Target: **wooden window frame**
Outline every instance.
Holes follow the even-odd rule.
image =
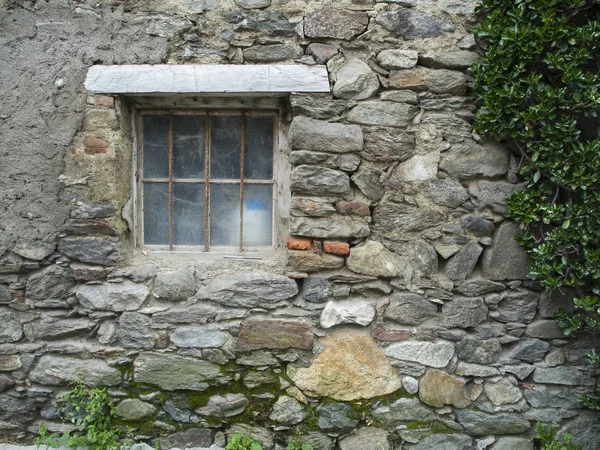
[[[251,258],[254,253],[259,259],[263,255],[272,251],[280,245],[281,224],[279,218],[280,179],[282,170],[280,145],[281,137],[281,115],[278,107],[262,109],[240,108],[158,108],[153,107],[138,107],[133,110],[132,119],[134,138],[133,176],[134,226],[134,247],[153,252],[222,254],[227,255],[244,255]],[[174,180],[172,176],[172,153],[173,149],[172,134],[173,120],[169,125],[169,179],[143,178],[143,117],[148,115],[174,116],[184,115],[204,116],[206,129],[205,136],[205,177],[201,179],[182,179]],[[173,245],[172,186],[174,182],[204,184],[204,245]],[[211,125],[210,116],[242,116],[240,168],[240,179],[210,179],[210,169]],[[210,184],[240,184],[240,246],[210,246]],[[244,179],[244,161],[246,125],[245,117],[273,117],[273,173],[272,180],[254,180]],[[272,185],[272,204],[271,215],[272,227],[271,246],[245,247],[243,241],[243,219],[244,189],[245,185]],[[169,183],[169,245],[146,245],[144,241],[143,182]]]

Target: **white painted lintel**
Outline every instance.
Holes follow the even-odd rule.
[[[308,66],[304,65],[96,65],[89,68],[85,82],[86,89],[99,94],[118,94],[134,96],[140,95],[209,94],[269,94],[330,92],[329,80],[326,67],[321,65]]]

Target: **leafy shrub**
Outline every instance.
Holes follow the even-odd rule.
[[[92,450],[123,450],[131,446],[127,440],[122,444],[123,434],[112,426],[112,419],[114,415],[114,403],[109,397],[106,389],[97,388],[89,389],[82,383],[78,383],[67,393],[59,399],[61,415],[63,419],[76,425],[77,430],[72,433],[67,432],[62,435],[50,434],[44,427],[40,425],[40,435],[37,441],[38,445],[46,445],[50,447],[59,447],[63,446],[73,449],[80,447]]]
[[[475,95],[481,106],[476,122],[477,132],[506,142],[520,158],[520,171],[528,188],[508,199],[508,217],[522,224],[523,233],[516,237],[531,257],[529,277],[538,281],[547,289],[569,290],[575,293],[573,313],[561,312],[556,318],[567,334],[587,329],[600,333],[600,120],[600,2],[596,0],[482,0],[480,10],[483,20],[475,31],[485,49],[485,56],[473,67],[476,89]],[[600,389],[596,394],[584,398],[584,405],[600,410]],[[597,353],[591,353],[590,360],[600,366]]]

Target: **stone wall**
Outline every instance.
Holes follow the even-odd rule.
[[[536,422],[554,423],[590,450],[600,438],[592,429],[592,416],[579,410],[578,397],[593,388],[595,375],[584,359],[593,337],[565,338],[552,319],[554,312],[571,304],[570,293],[546,293],[526,278],[528,259],[513,239],[518,226],[503,220],[506,197],[520,188],[516,160],[503,146],[483,140],[471,130],[475,109],[468,97],[471,79],[467,68],[479,57],[472,33],[475,1],[425,0],[386,1],[237,0],[51,1],[1,0],[0,13],[0,155],[4,176],[0,181],[0,430],[12,441],[32,441],[41,421],[50,431],[69,429],[58,420],[57,398],[74,380],[110,388],[122,424],[134,427],[137,440],[160,439],[162,448],[222,445],[230,432],[247,432],[266,443],[267,448],[280,448],[292,437],[320,449],[532,449]],[[333,95],[290,95],[287,109],[291,202],[284,218],[289,237],[275,257],[256,261],[235,261],[189,255],[157,255],[131,249],[131,133],[129,99],[95,95],[82,87],[89,65],[127,63],[251,64],[256,63],[327,64]]]

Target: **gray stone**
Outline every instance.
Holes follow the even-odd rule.
[[[22,338],[23,334],[23,328],[17,314],[14,310],[7,308],[0,308],[0,316],[2,319],[0,322],[0,344],[16,342]]]
[[[363,12],[348,11],[343,9],[323,8],[312,13],[306,16],[304,20],[304,32],[307,37],[312,38],[328,38],[349,40],[362,33],[366,30],[369,20],[367,14]]]
[[[418,325],[430,318],[435,317],[438,311],[436,304],[429,301],[422,295],[411,293],[393,293],[390,298],[390,303],[384,313],[383,318],[405,325]]]
[[[119,319],[119,333],[118,331],[120,345],[127,348],[150,349],[154,347],[155,343],[155,337],[152,328],[152,319],[146,315],[134,312],[123,312]]]
[[[529,337],[544,339],[559,339],[564,338],[564,330],[560,327],[557,324],[554,320],[539,320],[529,324],[526,328],[525,335]]]
[[[460,294],[470,297],[477,297],[489,293],[501,291],[507,288],[503,283],[494,282],[489,280],[483,279],[473,279],[464,282],[454,288],[454,291]]]
[[[421,231],[436,225],[444,218],[444,214],[437,210],[400,203],[385,202],[375,207],[373,211],[373,223],[371,229],[392,240],[401,241],[405,238],[406,232]]]
[[[244,49],[243,50],[243,56],[245,61],[264,63],[283,61],[299,58],[303,53],[302,48],[297,45],[287,44],[274,44],[276,45],[260,46],[256,46]]]
[[[301,165],[293,169],[291,177],[291,191],[298,194],[317,195],[327,196],[328,195],[341,196],[345,197],[351,193],[350,182],[348,175],[340,171],[323,167],[310,165]]]
[[[484,385],[484,391],[489,400],[496,406],[515,403],[521,399],[523,395],[520,390],[516,382],[513,377],[507,378],[505,377],[496,382],[487,381]]]
[[[99,359],[89,359],[85,360],[76,358],[50,355],[43,355],[39,360],[30,375],[31,381],[45,385],[56,386],[82,381],[89,386],[115,386],[121,384],[121,373],[117,368],[111,367],[104,361]]]
[[[330,201],[317,197],[293,197],[291,203],[291,215],[296,216],[323,217],[329,216],[337,210],[335,208]]]
[[[378,201],[384,195],[384,189],[380,181],[380,177],[382,173],[381,169],[375,165],[369,162],[363,161],[356,172],[352,175],[351,179],[366,197],[373,201]]]
[[[117,325],[114,321],[103,321],[98,329],[97,337],[99,342],[104,345],[108,344],[112,344],[116,342],[118,338]]]
[[[415,106],[401,103],[374,101],[367,101],[358,104],[348,113],[347,118],[348,122],[366,125],[398,127],[407,127],[416,115],[418,111]]]
[[[493,233],[495,228],[493,222],[490,221],[480,216],[469,214],[461,217],[461,223],[463,227],[472,233],[476,236],[480,237],[484,236],[488,236]]]
[[[410,394],[416,394],[418,391],[419,384],[418,380],[414,378],[409,376],[406,376],[402,378],[402,384],[405,390]]]
[[[489,434],[520,434],[530,429],[530,423],[516,414],[511,414],[501,413],[491,414],[473,411],[464,409],[466,410],[456,410],[455,414],[459,423],[464,427],[467,433],[473,436],[481,436]]]
[[[385,101],[391,101],[401,103],[407,103],[413,105],[417,105],[419,101],[417,93],[407,90],[400,90],[398,91],[388,91],[380,93],[380,100]]]
[[[449,179],[439,179],[433,180],[423,185],[423,194],[437,204],[443,206],[453,208],[457,208],[470,198],[469,197],[466,190],[458,181],[448,178]]]
[[[483,322],[487,319],[488,309],[482,298],[454,298],[453,300],[444,304],[442,308],[442,325],[449,328],[459,327],[457,328],[467,328],[472,327]]]
[[[361,298],[351,298],[346,300],[328,301],[320,316],[320,326],[325,329],[341,324],[355,324],[363,326],[369,325],[375,317],[375,305],[373,301]]]
[[[245,9],[259,9],[267,7],[271,5],[271,0],[235,0],[235,4]]]
[[[546,319],[550,319],[554,318],[555,314],[562,309],[568,312],[572,312],[574,308],[573,300],[574,292],[570,290],[555,289],[555,290],[542,292],[539,299],[538,310],[540,318]]]
[[[481,377],[490,377],[500,375],[499,370],[493,367],[482,365],[463,362],[459,362],[455,373],[460,376]]]
[[[477,242],[472,242],[462,247],[448,262],[445,272],[447,277],[452,280],[461,282],[471,275],[483,250]]]
[[[298,285],[294,280],[285,276],[259,271],[252,272],[239,272],[232,274],[221,274],[211,279],[201,291],[201,298],[214,301],[228,306],[253,308],[252,307],[274,308],[278,302],[284,301],[298,294]]]
[[[332,57],[336,55],[339,51],[336,47],[330,45],[319,43],[312,42],[314,43],[309,44],[306,51],[307,55],[312,55],[315,60],[316,64],[326,64]],[[317,118],[328,118],[332,116],[326,117],[314,117]],[[293,106],[293,100],[292,103]]]
[[[20,369],[22,365],[21,361],[18,355],[0,355],[0,372],[11,372]]]
[[[223,15],[228,22],[234,25],[234,30],[245,31],[253,31],[264,32],[271,36],[293,36],[297,33],[294,30],[295,24],[290,23],[282,11],[274,11],[238,10]]]
[[[49,256],[53,253],[56,247],[56,244],[51,242],[33,241],[26,241],[24,242],[18,242],[11,250],[11,251],[24,258],[37,261],[40,261]]]
[[[476,52],[464,51],[440,52],[429,52],[419,55],[419,64],[423,66],[438,69],[448,69],[463,70],[468,68],[479,59],[479,55]]]
[[[247,424],[238,423],[232,425],[228,431],[228,435],[230,436],[235,433],[244,435],[248,435],[252,437],[252,439],[259,441],[263,443],[264,447],[268,449],[273,448],[274,442],[273,443],[274,438],[273,433],[269,429],[256,426],[252,426]]]
[[[571,386],[575,386],[579,385],[584,386],[593,386],[595,383],[594,378],[581,372],[575,368],[563,366],[560,367],[546,368],[537,367],[533,373],[532,379],[537,383],[554,384]]]
[[[503,181],[498,181],[478,180],[469,185],[468,191],[473,199],[474,206],[479,209],[483,209],[488,208],[495,213],[503,215],[507,213],[506,199],[516,192],[523,191],[524,185],[520,184],[513,184]]]
[[[553,349],[555,350],[552,350],[545,356],[544,361],[548,366],[549,367],[555,367],[561,365],[565,363],[565,359],[564,355],[562,351],[558,349]]]
[[[387,432],[382,429],[369,427],[358,428],[355,433],[340,439],[338,444],[341,450],[364,450],[369,449],[386,450],[390,450],[390,446],[387,437]]]
[[[151,36],[167,37],[171,38],[190,29],[194,25],[189,20],[173,16],[165,16],[162,15],[158,16],[147,16],[138,18],[139,21],[146,23],[146,33]]]
[[[463,450],[471,448],[472,440],[470,436],[463,434],[433,434],[428,436],[427,436],[419,442],[416,446],[410,448],[412,450]]]
[[[491,364],[497,362],[497,361],[502,349],[499,339],[483,339],[467,337],[461,340],[458,347],[458,355],[461,360],[472,363],[481,364]]]
[[[402,361],[415,362],[428,366],[438,368],[442,368],[446,366],[454,354],[454,345],[447,341],[439,340],[435,342],[415,341],[409,341],[392,344],[385,350],[385,354],[389,357],[397,359]]]
[[[335,446],[334,439],[323,433],[316,431],[308,432],[290,440],[296,441],[299,445],[308,444],[314,449],[330,450],[334,450]]]
[[[9,378],[4,376],[0,376],[0,393],[5,391],[13,387],[16,383],[15,381]]]
[[[379,87],[379,81],[376,75],[366,63],[358,59],[349,59],[338,71],[336,75],[336,81],[333,87],[333,93],[334,97],[346,99],[364,100],[370,97],[376,93]]]
[[[344,154],[339,156],[335,161],[336,166],[341,170],[349,172],[356,170],[360,163],[361,159],[359,155],[352,153],[348,154]]]
[[[538,385],[534,385],[529,389],[525,389],[523,392],[528,403],[535,408],[551,408],[578,409],[580,405],[578,398],[570,394],[569,390],[565,390],[561,388],[553,388],[548,386]]]
[[[436,416],[432,409],[420,402],[418,398],[401,398],[386,406],[379,406],[373,409],[372,412],[373,417],[378,420],[387,425],[393,425],[399,422],[408,421],[428,421],[435,420]]]
[[[28,299],[33,300],[34,306],[42,308],[69,308],[70,306],[68,298],[72,295],[71,291],[75,283],[72,273],[69,269],[56,265],[52,265],[33,275],[27,280],[26,289],[26,295]]]
[[[95,310],[122,311],[130,311],[138,309],[148,297],[149,293],[148,287],[142,284],[138,284],[126,280],[116,283],[88,284],[81,286],[77,292],[77,298],[82,306],[86,308]]]
[[[214,417],[232,417],[241,414],[245,410],[249,403],[248,399],[243,394],[239,393],[235,394],[230,393],[223,395],[214,395],[210,397],[206,406],[196,409],[195,412],[200,415]]]
[[[354,272],[372,276],[383,277],[395,277],[404,274],[404,262],[396,255],[388,250],[379,242],[368,240],[362,245],[351,248],[347,261],[348,268]]]
[[[212,322],[221,318],[238,318],[245,317],[246,313],[242,310],[230,308],[226,311],[221,307],[206,303],[200,303],[184,307],[176,307],[160,312],[153,313],[153,325],[158,328],[169,328],[176,324],[203,324],[208,322]]]
[[[117,243],[110,239],[91,237],[65,237],[59,242],[58,249],[63,255],[69,258],[86,263],[110,266],[114,266],[118,261],[119,256]]]
[[[181,327],[174,330],[170,338],[172,343],[181,348],[212,348],[222,346],[230,337],[228,333],[214,329],[199,327]]]
[[[396,169],[392,174],[387,184],[392,187],[401,187],[403,182],[417,182],[437,179],[438,165],[440,158],[440,152],[428,152],[430,153],[416,155],[399,164]]]
[[[363,146],[363,135],[360,127],[356,125],[351,125],[325,122],[312,119],[302,116],[298,116],[293,119],[290,129],[290,142],[293,149],[308,150],[335,153],[356,152],[361,150]]]
[[[402,131],[392,128],[370,127],[363,127],[364,137],[364,149],[362,156],[367,159],[373,161],[382,161],[386,162],[393,161],[404,161],[413,155],[415,151],[415,138],[414,134]]]
[[[177,448],[184,449],[202,447],[208,447],[212,444],[215,431],[207,428],[192,428],[188,430],[175,433],[166,437],[159,438],[160,448],[166,449]]]
[[[277,383],[277,378],[271,373],[267,371],[251,371],[246,374],[243,378],[243,384],[249,389],[253,389],[260,386],[265,385],[272,385]],[[282,388],[284,383],[282,381]]]
[[[326,161],[330,156],[329,154],[317,152],[302,150],[298,150],[290,152],[289,162],[294,165],[307,164],[311,165]]]
[[[491,448],[491,450],[534,450],[534,445],[533,441],[527,438],[515,437],[511,437],[505,436],[503,437],[499,437]]]
[[[303,281],[302,295],[305,300],[312,303],[324,303],[333,296],[333,290],[331,282],[324,276],[316,275],[312,275]]]
[[[582,447],[582,449],[593,449],[600,440],[600,430],[594,426],[595,422],[597,425],[597,413],[592,411],[581,411],[575,418],[562,426],[558,434],[558,439],[562,439],[565,434],[570,434],[573,438],[573,443]]]
[[[0,285],[0,305],[5,304],[9,304],[12,300],[12,295],[8,287],[4,286],[5,285]]]
[[[525,290],[524,289],[519,291],[508,291],[495,295],[500,295],[502,299],[498,304],[498,310],[495,319],[504,323],[513,322],[528,323],[534,318],[537,306],[538,294],[534,292]]]
[[[523,380],[529,376],[534,370],[536,366],[521,364],[519,365],[511,365],[502,367],[501,370],[505,373],[509,373],[515,375],[519,380]]]
[[[479,3],[477,0],[438,0],[438,8],[443,11],[449,14],[462,15],[475,14],[475,9]]]
[[[501,144],[489,142],[482,145],[468,139],[467,141],[453,144],[451,148],[445,153],[440,164],[440,169],[452,177],[462,180],[469,180],[484,177],[497,177],[507,174],[509,167],[509,150]]]
[[[156,277],[154,286],[153,295],[158,298],[163,300],[180,301],[186,300],[194,294],[196,290],[195,281],[192,273],[186,270],[178,270],[178,271],[159,273]]]
[[[33,341],[40,339],[60,339],[82,334],[90,331],[93,327],[93,322],[85,318],[73,319],[57,319],[47,316],[40,320],[26,323],[23,326],[23,330],[28,340]]]
[[[154,406],[148,403],[135,399],[125,399],[118,404],[115,409],[115,415],[127,421],[135,421],[152,416],[156,410]]]
[[[295,270],[302,272],[315,272],[326,269],[338,269],[344,266],[345,259],[342,257],[325,253],[321,254],[311,251],[304,251],[288,250],[288,265]]]
[[[206,389],[207,385],[205,382],[220,377],[220,366],[209,362],[200,360],[173,355],[149,352],[143,352],[134,360],[134,378],[136,382],[155,385],[169,391],[178,390],[187,390],[200,391]]]
[[[412,50],[394,49],[388,49],[380,52],[377,56],[377,61],[381,67],[389,70],[396,69],[409,69],[414,67],[417,63],[419,55],[417,51]]]
[[[235,348],[236,351],[250,351],[260,349],[279,349],[298,348],[308,350],[313,348],[313,336],[310,327],[306,322],[299,320],[267,319],[263,319],[255,317],[251,317],[243,322]]]
[[[465,390],[466,380],[458,378],[436,369],[430,369],[421,379],[419,385],[419,398],[428,405],[440,408],[446,405],[452,405],[457,408],[465,408],[470,405],[471,401],[466,395]]]
[[[304,116],[316,119],[329,119],[341,115],[345,110],[348,104],[346,101],[333,99],[331,94],[291,94],[290,99],[292,107],[292,111],[295,117]],[[311,55],[310,50],[317,51],[315,46],[322,46],[334,49],[337,54],[337,49],[323,44],[314,43],[309,45],[307,52]]]
[[[290,226],[289,230],[292,235],[326,239],[339,238],[353,238],[366,237],[371,233],[368,225],[363,219],[350,216],[345,216],[337,215],[329,218],[292,217],[290,221]]]
[[[301,404],[294,398],[286,396],[280,396],[274,404],[271,414],[269,415],[269,419],[281,424],[287,425],[291,425],[299,423],[305,419],[306,415]]]
[[[420,12],[407,9],[398,9],[398,10],[379,14],[376,18],[376,22],[389,31],[399,35],[407,39],[420,39],[440,36],[446,32],[452,32],[456,28],[449,22],[435,18]]]
[[[397,71],[393,71],[389,79],[389,83],[390,87],[398,89],[410,89],[416,91],[423,91],[427,90],[434,94],[447,94],[459,96],[464,96],[467,88],[466,76],[461,72],[444,69],[433,70],[418,66],[412,69],[408,69]]]

